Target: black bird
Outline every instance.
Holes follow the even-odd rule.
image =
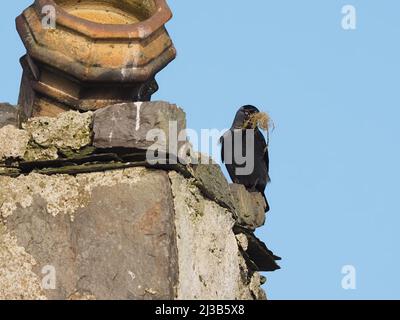
[[[264,193],[267,183],[270,182],[269,171],[269,159],[268,146],[264,136],[258,127],[253,125],[250,121],[252,117],[260,112],[257,108],[251,105],[247,105],[240,108],[236,115],[232,126],[220,139],[222,146],[222,160],[225,164],[228,172],[231,178],[234,183],[244,185],[249,192],[259,192],[263,194],[267,205],[266,211],[269,212],[269,205]],[[243,169],[246,165],[242,160],[249,161],[254,160],[254,170],[244,173],[240,173],[240,169]],[[254,135],[254,148],[249,147],[248,151],[246,147],[246,133]],[[243,159],[235,159],[235,148],[239,148],[237,152]],[[240,147],[242,152],[240,154]]]

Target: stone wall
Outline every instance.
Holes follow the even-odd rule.
[[[105,150],[95,146],[97,124],[93,123],[98,115],[90,113],[67,112],[56,118],[38,118],[30,120],[20,129],[8,122],[0,126],[0,299],[266,299],[265,293],[260,287],[265,280],[258,272],[277,270],[277,258],[254,234],[254,229],[264,223],[265,204],[261,195],[251,194],[239,187],[229,186],[218,165],[182,165],[151,165],[144,160],[143,153],[148,146],[134,148],[130,145],[124,149],[123,139],[144,141],[137,131],[131,131],[136,137],[115,137],[109,140]],[[159,120],[151,126],[164,125],[166,119],[175,118],[184,126],[184,114],[176,106],[158,102],[140,108],[154,107]],[[137,104],[124,106],[132,117],[125,126],[137,125]],[[140,120],[153,119],[148,108]],[[102,126],[103,137],[106,131],[118,133],[112,126],[107,129]],[[173,113],[156,111],[165,107]]]
[[[13,106],[7,103],[0,103],[0,128],[7,125],[15,125],[17,122],[17,115],[16,108]]]

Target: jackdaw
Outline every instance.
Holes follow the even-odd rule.
[[[263,194],[267,206],[266,211],[269,212],[269,205],[264,193],[267,183],[270,182],[269,171],[269,157],[268,146],[264,136],[260,130],[257,121],[251,121],[256,118],[260,113],[259,109],[251,105],[247,105],[240,108],[236,115],[232,126],[220,139],[222,146],[222,160],[225,164],[228,172],[231,178],[234,183],[244,185],[249,192],[259,192]]]

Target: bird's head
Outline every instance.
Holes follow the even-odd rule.
[[[250,105],[246,105],[246,106],[241,107],[236,114],[233,125],[234,128],[239,129],[246,129],[255,128],[251,126],[251,120],[255,115],[260,113],[259,109],[254,106]]]

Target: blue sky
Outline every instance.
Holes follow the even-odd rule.
[[[234,0],[169,0],[175,15],[168,28],[178,50],[178,58],[158,76],[160,90],[155,98],[177,103],[187,111],[189,128],[229,128],[236,110],[243,104],[253,104],[270,113],[276,125],[270,145],[272,182],[267,192],[272,209],[268,216],[266,226],[257,233],[275,252],[283,257],[282,270],[268,275],[267,292],[270,299],[400,299],[399,255],[400,197],[399,187],[400,175],[399,125],[400,111],[400,47],[398,39],[400,32],[400,2],[395,0],[302,0],[253,0],[245,2]],[[32,0],[2,3],[0,26],[2,45],[0,64],[3,78],[0,100],[16,103],[21,72],[18,59],[25,51],[14,28],[14,19]],[[341,288],[341,267],[352,264],[357,270],[357,289],[347,291]],[[346,31],[341,28],[342,7],[349,4],[357,8],[357,30]]]

